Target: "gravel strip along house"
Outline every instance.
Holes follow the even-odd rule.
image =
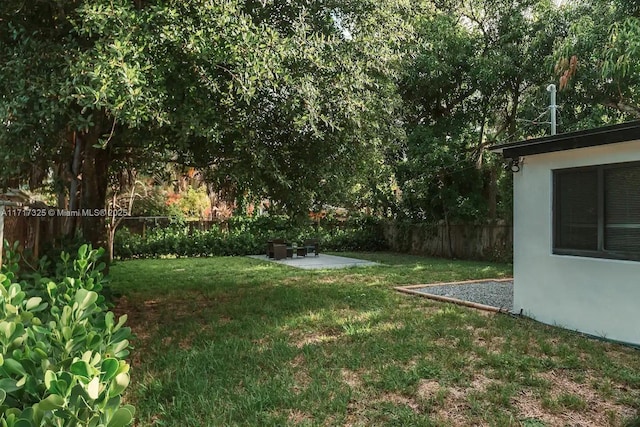
[[[513,302],[513,283],[512,279],[486,279],[484,280],[459,282],[441,283],[425,285],[413,285],[396,287],[395,289],[401,292],[422,296],[432,299],[463,305],[484,310],[507,313],[512,312]]]

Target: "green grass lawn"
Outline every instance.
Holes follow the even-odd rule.
[[[524,319],[487,313],[398,293],[391,288],[396,285],[511,276],[510,266],[475,262],[459,262],[385,253],[381,254],[346,254],[381,262],[383,266],[319,271],[301,270],[242,257],[122,261],[111,268],[112,288],[122,295],[116,311],[129,314],[129,322],[137,336],[132,354],[132,382],[126,398],[137,406],[137,426],[281,426],[285,425],[416,426],[520,425],[524,426],[603,425],[635,425],[640,409],[640,351],[596,340]]]

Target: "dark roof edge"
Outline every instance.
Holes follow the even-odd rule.
[[[502,153],[504,158],[516,158],[527,155],[531,155],[582,148],[640,139],[640,120],[620,124],[590,129],[527,140],[491,146],[488,150],[498,153]]]

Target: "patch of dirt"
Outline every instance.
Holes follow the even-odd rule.
[[[632,417],[636,414],[635,409],[601,398],[593,388],[587,385],[595,382],[595,377],[589,373],[584,384],[577,383],[571,380],[567,374],[560,371],[551,371],[538,375],[551,385],[550,397],[555,399],[564,394],[576,395],[586,403],[586,410],[573,410],[565,407],[560,410],[547,409],[543,405],[543,397],[528,389],[520,391],[515,397],[512,402],[517,411],[516,418],[521,419],[536,419],[550,426],[564,426],[599,427],[611,425],[619,425],[624,419]],[[436,380],[423,380],[418,384],[417,397],[424,399],[432,399],[442,392],[446,393],[442,404],[433,410],[432,415],[443,422],[458,426],[465,426],[470,425],[467,397],[472,392],[485,392],[494,381],[481,374],[475,376],[468,388],[444,387]]]
[[[436,346],[437,347],[443,347],[448,348],[453,347],[455,343],[454,342],[451,337],[444,337],[434,340],[433,342]]]
[[[405,371],[407,372],[417,367],[421,361],[422,362],[424,358],[421,354],[420,356],[414,357],[406,362],[404,363]]]
[[[357,399],[351,399],[347,406],[347,411],[345,419],[341,425],[346,427],[374,425],[368,418],[366,413],[370,410],[377,411],[381,403],[389,403],[400,406],[406,406],[416,413],[424,413],[423,407],[416,399],[411,396],[407,396],[391,392],[378,395],[371,395]],[[342,369],[341,374],[343,381],[353,388],[360,388],[362,385],[361,379],[357,373],[346,369]],[[324,425],[328,426],[338,425],[333,423],[325,423]]]
[[[564,425],[560,419],[556,416],[549,414],[542,408],[540,400],[531,390],[521,390],[513,405],[517,408],[521,418],[528,419],[535,419],[540,421],[547,425]]]
[[[421,399],[428,400],[435,397],[440,389],[441,388],[439,382],[436,380],[426,380],[424,379],[419,382],[417,390],[417,394]]]
[[[531,390],[523,390],[515,400],[514,404],[519,411],[521,418],[535,418],[549,425],[567,425],[589,427],[597,427],[611,425],[617,425],[624,419],[635,415],[635,409],[603,399],[589,384],[596,383],[596,379],[590,372],[586,376],[586,383],[579,383],[572,381],[568,375],[561,371],[551,371],[539,374],[539,377],[551,384],[550,398],[556,399],[563,394],[575,395],[585,402],[587,408],[583,410],[575,410],[564,408],[559,412],[542,407],[541,397],[535,395]]]
[[[354,389],[361,388],[363,384],[359,374],[353,371],[343,368],[340,373],[343,381],[351,388]]]
[[[414,412],[418,413],[422,412],[421,409],[421,405],[412,398],[395,393],[385,393],[376,401],[381,402],[387,402],[391,403],[395,405],[401,405],[406,406],[413,410]]]
[[[298,354],[295,358],[291,360],[290,364],[292,367],[297,369],[298,368],[304,365],[306,362],[305,358],[303,354]]]
[[[472,392],[484,392],[491,382],[491,380],[483,375],[476,375],[468,388],[450,387],[442,386],[438,380],[434,379],[423,379],[418,384],[415,397],[397,394],[398,393],[385,393],[379,398],[375,399],[376,402],[390,402],[396,405],[403,405],[408,407],[417,413],[422,413],[424,409],[419,402],[433,400],[436,406],[432,411],[430,415],[447,424],[458,426],[469,426],[469,421],[467,411],[468,407],[467,400],[467,395]],[[434,401],[442,391],[446,394],[441,404]]]
[[[562,412],[557,413],[553,413],[542,407],[540,397],[536,396],[531,390],[522,390],[515,400],[514,405],[519,410],[519,418],[527,419],[535,419],[540,421],[549,426],[569,426],[592,427],[600,427],[610,425],[610,421],[605,412],[600,412],[603,410],[590,407],[583,411],[562,410]],[[617,411],[613,413],[619,414]],[[618,414],[618,422],[620,421]]]
[[[476,346],[484,348],[490,352],[496,352],[500,351],[503,347],[506,340],[503,336],[497,335],[492,335],[491,330],[484,328],[472,328],[472,334],[474,342]]]
[[[368,420],[365,414],[366,408],[366,404],[359,400],[351,399],[348,403],[347,407],[347,411],[343,427],[365,426],[368,425]],[[333,426],[337,425],[334,420],[329,420],[323,425],[328,426]]]
[[[468,417],[466,413],[468,406],[466,398],[467,394],[473,389],[466,389],[455,387],[446,388],[447,395],[444,399],[444,403],[441,407],[437,408],[434,414],[436,418],[448,424],[456,426],[468,426],[470,425]]]
[[[564,407],[556,408],[546,408],[543,404],[544,397],[530,389],[524,389],[513,398],[512,403],[516,410],[515,417],[519,419],[536,419],[550,426],[565,426],[598,427],[621,424],[623,420],[636,416],[634,408],[615,402],[615,398],[605,399],[590,385],[599,383],[593,373],[589,372],[582,376],[581,382],[577,382],[571,378],[570,373],[559,370],[542,373],[538,376],[549,384],[551,389],[548,397],[555,400],[562,395],[575,395],[585,403],[585,409],[576,410]],[[442,385],[436,379],[424,379],[419,382],[416,393],[416,398],[422,400],[434,400],[435,406],[430,414],[441,422],[457,426],[466,426],[474,423],[470,418],[468,398],[471,393],[485,393],[495,381],[482,374],[476,374],[468,387],[447,387]],[[611,387],[619,393],[624,393],[624,387],[611,383]],[[441,397],[444,392],[444,398],[435,402],[435,397]],[[399,400],[407,405],[411,403]],[[483,423],[475,425],[486,425]]]
[[[538,375],[551,384],[550,396],[555,399],[562,394],[569,394],[579,396],[586,404],[586,409],[578,411],[564,408],[561,413],[554,413],[542,407],[540,399],[535,397],[529,392],[522,392],[516,400],[515,405],[521,412],[523,417],[537,418],[551,425],[573,425],[596,427],[610,425],[612,415],[619,420],[635,415],[635,409],[603,399],[589,384],[595,383],[596,379],[591,372],[586,374],[586,384],[573,382],[567,374],[561,371],[552,370]]]
[[[306,422],[313,421],[313,417],[311,415],[301,411],[297,410],[291,410],[288,416],[288,421],[293,424],[296,425]]]
[[[493,381],[481,374],[477,374],[468,387],[447,387],[443,386],[435,379],[424,380],[420,381],[417,391],[417,396],[424,400],[435,399],[440,393],[444,392],[445,394],[441,404],[434,402],[437,406],[433,409],[432,414],[434,417],[445,423],[457,426],[466,426],[471,425],[468,417],[467,410],[469,406],[467,402],[467,394],[475,392],[484,392]]]
[[[493,381],[482,374],[479,374],[474,376],[474,378],[471,383],[471,389],[473,389],[473,391],[484,392]]]

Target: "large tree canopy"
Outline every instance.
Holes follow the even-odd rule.
[[[491,144],[545,133],[545,127],[528,125],[521,119],[536,119],[548,104],[545,88],[553,80],[552,65],[554,44],[566,34],[567,13],[546,0],[531,0],[513,1],[493,0],[437,2],[432,13],[415,17],[416,40],[406,57],[406,67],[399,87],[405,103],[405,124],[408,135],[407,146],[395,170],[403,193],[403,214],[413,217],[436,220],[453,218],[467,220],[497,216],[499,204],[498,189],[501,165],[487,157],[485,150]]]
[[[170,160],[208,170],[209,179],[280,200],[292,210],[304,208],[323,196],[319,182],[348,183],[368,169],[361,165],[397,134],[394,118],[397,101],[390,75],[396,52],[388,48],[387,36],[395,30],[368,32],[373,14],[361,15],[375,9],[366,2],[288,2],[286,6],[274,2],[182,0],[157,1],[129,0],[66,0],[25,2],[9,0],[0,4],[0,151],[13,169],[3,168],[4,185],[24,182],[27,175],[34,186],[53,170],[61,193],[67,192],[72,207],[103,208],[109,179],[120,168],[143,167]],[[102,218],[83,218],[82,227],[86,237],[98,244],[105,233]],[[394,2],[382,9],[394,11]],[[346,26],[359,29],[349,35]]]

